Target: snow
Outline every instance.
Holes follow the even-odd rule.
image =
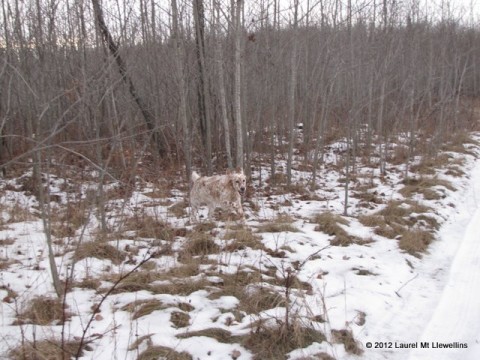
[[[403,168],[391,165],[386,179],[380,179],[377,169],[365,166],[358,169],[360,182],[373,182],[375,186],[368,190],[383,200],[383,204],[373,204],[368,209],[361,206],[358,198],[350,196],[348,225],[339,225],[350,235],[370,241],[345,247],[330,246],[331,235],[316,230],[311,217],[327,210],[340,215],[344,210],[344,196],[340,173],[326,167],[318,173],[316,197],[305,201],[294,194],[264,194],[258,184],[258,174],[253,174],[251,186],[257,188],[253,200],[260,209],[256,212],[247,207],[247,225],[271,253],[248,248],[205,256],[198,266],[200,272],[190,277],[160,277],[151,282],[151,286],[191,281],[205,281],[204,288],[187,293],[157,293],[148,290],[114,293],[103,299],[105,291],[113,285],[107,275],[114,278],[131,271],[140,260],[163,245],[171,244],[172,253],[152,258],[152,274],[164,274],[182,263],[178,255],[189,239],[179,235],[172,241],[138,238],[132,230],[126,231],[108,243],[120,250],[133,247],[139,251],[131,257],[137,262],[116,264],[109,260],[90,257],[75,262],[73,281],[81,281],[87,278],[100,278],[100,286],[97,290],[75,287],[66,294],[66,301],[71,317],[65,324],[36,325],[32,324],[15,325],[18,316],[33,297],[43,295],[54,296],[42,223],[37,217],[38,205],[34,197],[12,187],[16,186],[15,180],[5,180],[1,187],[0,270],[0,358],[20,344],[22,337],[31,341],[63,336],[78,340],[84,331],[90,346],[82,359],[134,359],[151,344],[189,353],[196,359],[240,359],[252,359],[253,353],[238,342],[223,342],[208,336],[177,337],[186,333],[211,329],[223,329],[235,336],[249,335],[253,323],[261,321],[272,328],[285,319],[287,308],[284,303],[257,313],[238,311],[240,299],[230,294],[214,296],[222,286],[223,275],[244,272],[261,275],[260,281],[244,286],[243,293],[253,293],[260,288],[284,296],[285,288],[282,282],[290,272],[312,288],[291,289],[289,313],[325,335],[328,341],[316,342],[291,351],[288,359],[307,359],[322,351],[338,359],[411,359],[480,359],[480,209],[480,147],[471,145],[470,150],[478,155],[450,153],[452,157],[465,159],[462,168],[466,175],[460,178],[448,175],[444,169],[438,169],[437,176],[451,182],[456,191],[438,187],[443,197],[427,201],[419,193],[414,196],[422,204],[432,207],[430,215],[442,224],[426,254],[419,257],[400,251],[397,240],[377,235],[372,228],[361,224],[355,216],[375,213],[385,207],[388,200],[405,200],[399,192],[404,174]],[[193,228],[186,217],[176,219],[160,201],[168,200],[172,204],[183,200],[184,192],[174,188],[168,199],[147,196],[156,188],[147,183],[125,200],[111,200],[108,204],[110,225],[119,227],[126,216],[149,215],[178,227]],[[280,214],[289,215],[299,232],[257,233],[258,226],[275,218]],[[355,355],[347,352],[342,344],[335,342],[331,334],[332,329],[346,329],[351,331],[364,354]],[[56,262],[63,277],[72,269],[72,252],[58,242],[55,246]],[[152,300],[160,302],[162,306],[135,320],[126,305]],[[84,232],[77,230],[73,238],[84,242],[93,241],[99,220],[93,211]],[[234,224],[219,222],[211,233],[218,245],[223,246],[230,242],[222,237]],[[51,187],[59,196],[61,205],[72,195],[61,191],[61,183],[71,181],[50,176]],[[176,327],[170,319],[173,312],[188,314],[188,326]],[[339,143],[331,146],[332,152],[326,154],[327,163],[334,164],[343,146]],[[86,183],[76,187],[80,199],[96,188],[95,183]],[[308,174],[298,170],[293,173],[297,180],[308,178]],[[268,166],[261,169],[263,179],[268,178]],[[103,300],[97,316],[91,310]],[[437,348],[441,344],[452,344],[453,349]],[[419,348],[421,343],[428,343],[430,348]],[[188,304],[192,310],[182,308],[180,304]],[[17,293],[14,301],[10,298],[11,292]],[[325,322],[313,320],[321,315]],[[480,134],[473,134],[478,141]]]

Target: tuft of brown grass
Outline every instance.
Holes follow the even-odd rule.
[[[418,179],[410,178],[403,181],[404,186],[399,192],[406,198],[411,198],[414,193],[422,194],[426,200],[435,200],[439,199],[443,196],[432,188],[440,186],[446,188],[449,190],[454,191],[455,189],[449,181],[436,178],[422,177]]]
[[[160,239],[170,241],[174,239],[176,233],[172,226],[166,222],[160,219],[153,217],[142,212],[143,213],[137,214],[131,218],[126,219],[124,223],[124,230],[129,231],[135,231],[138,237],[145,238],[149,238]]]
[[[39,325],[48,325],[54,323],[59,323],[70,318],[71,314],[66,310],[66,306],[57,298],[53,298],[42,296],[31,299],[27,305],[26,309],[20,313],[18,323],[27,323]]]
[[[272,360],[287,359],[286,354],[294,349],[306,347],[315,342],[321,343],[326,340],[323,333],[312,328],[303,326],[300,321],[296,320],[288,327],[281,323],[275,327],[266,326],[262,321],[257,322],[252,328],[251,333],[242,339],[242,345],[254,353],[254,360]]]
[[[300,232],[300,230],[291,224],[295,221],[291,216],[285,214],[281,214],[271,221],[258,226],[258,232],[263,233],[268,233],[289,232]]]
[[[181,334],[176,335],[176,337],[181,339],[195,337],[203,336],[213,338],[219,342],[224,343],[233,343],[237,342],[238,338],[233,336],[230,331],[219,328],[210,328],[197,331],[192,331]]]
[[[77,353],[80,345],[79,341],[62,341],[58,339],[50,339],[46,340],[25,343],[9,352],[9,359],[14,360],[38,360],[42,359],[55,360],[63,360],[73,358]],[[83,351],[81,351],[79,355],[83,356]],[[84,346],[84,350],[89,347]]]
[[[415,230],[408,230],[403,233],[399,241],[399,247],[403,250],[410,254],[417,256],[421,253],[426,251],[429,245],[433,241],[434,237],[433,234],[427,231],[423,230],[413,229]]]
[[[434,175],[437,169],[443,168],[449,164],[453,157],[445,153],[441,154],[436,156],[424,156],[419,164],[412,165],[410,169],[412,172],[416,172],[420,174],[427,175]]]
[[[359,222],[363,225],[367,227],[377,227],[381,226],[385,224],[385,221],[383,217],[379,215],[359,215],[358,218]]]
[[[88,215],[87,202],[82,200],[81,202],[69,202],[64,209],[57,214],[54,214],[54,220],[52,224],[52,234],[58,238],[71,237],[75,236],[75,231],[86,224],[88,219]]]
[[[170,316],[170,322],[177,328],[187,327],[190,323],[190,315],[187,313],[180,311],[173,311]]]
[[[363,351],[358,342],[354,338],[352,333],[350,330],[344,329],[338,330],[332,329],[332,337],[334,342],[343,344],[346,352],[351,354],[360,355],[364,352]]]
[[[215,242],[212,236],[208,233],[202,232],[197,232],[195,231],[190,233],[187,237],[188,239],[186,245],[183,250],[184,252],[184,256],[204,256],[210,254],[218,253],[220,251],[220,247]]]
[[[366,244],[372,242],[371,240],[364,240],[348,234],[340,225],[347,225],[350,223],[346,219],[338,215],[334,214],[330,212],[325,212],[315,216],[312,220],[312,222],[318,225],[313,229],[316,231],[320,231],[335,237],[329,242],[333,246],[348,246],[352,244],[357,244],[361,245]]]
[[[323,232],[329,235],[347,235],[346,231],[338,224],[347,225],[349,224],[347,220],[340,216],[327,211],[316,215],[311,221],[317,225],[314,230]]]
[[[100,280],[89,277],[87,277],[80,281],[74,282],[73,287],[76,287],[84,289],[89,289],[96,290],[100,287],[101,283]]]
[[[174,217],[181,218],[187,216],[187,214],[186,210],[188,207],[188,203],[184,200],[182,200],[172,205],[168,208],[169,212],[176,216]]]
[[[117,265],[123,262],[126,258],[125,252],[119,250],[115,247],[103,241],[91,241],[89,242],[84,242],[77,247],[74,253],[73,259],[76,262],[86,258],[93,257],[99,259],[104,259],[112,261],[113,264]]]
[[[250,248],[256,250],[265,250],[265,247],[261,241],[261,237],[254,234],[250,228],[242,228],[238,230],[229,230],[224,236],[224,240],[233,240],[225,246],[225,251],[230,252],[241,250],[245,250],[246,248]]]
[[[169,360],[193,360],[192,356],[185,352],[180,353],[170,348],[162,346],[150,346],[145,350],[138,356],[137,360],[156,360],[160,359]]]
[[[121,308],[121,310],[133,313],[132,314],[132,319],[134,320],[144,316],[148,315],[157,310],[161,310],[167,308],[160,300],[156,299],[151,299],[149,300],[143,300],[135,301],[126,305]]]
[[[157,294],[185,295],[188,295],[199,290],[205,289],[208,283],[205,279],[191,279],[188,278],[184,279],[173,280],[167,283],[161,284],[155,284],[150,286],[149,289],[152,293]]]

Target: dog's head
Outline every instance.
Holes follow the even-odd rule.
[[[246,177],[242,169],[238,169],[234,172],[230,171],[227,171],[227,174],[230,178],[230,180],[234,188],[238,193],[242,195],[245,193],[246,189]]]

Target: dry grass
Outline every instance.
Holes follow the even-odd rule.
[[[175,326],[173,327],[180,328],[187,327],[190,323],[190,315],[187,313],[180,311],[173,311],[170,316],[170,322]]]
[[[300,232],[300,230],[293,226],[294,219],[290,216],[283,214],[281,214],[271,221],[258,226],[258,232],[263,233],[269,233],[290,232]]]
[[[238,230],[229,230],[224,236],[224,240],[233,240],[226,245],[224,249],[225,251],[230,252],[241,250],[245,250],[246,248],[250,248],[256,250],[267,250],[261,241],[261,237],[254,234],[250,228],[242,228]]]
[[[333,246],[348,246],[352,244],[357,244],[361,245],[366,244],[372,242],[372,240],[364,240],[348,234],[340,225],[348,225],[349,223],[346,219],[338,215],[334,214],[330,212],[325,212],[315,216],[312,220],[313,224],[314,223],[318,225],[313,229],[316,231],[320,231],[335,237],[329,242]]]
[[[121,308],[121,310],[133,313],[132,314],[132,319],[134,320],[144,316],[148,315],[157,310],[161,310],[167,308],[160,300],[156,299],[152,299],[148,300],[135,301],[126,305]]]
[[[340,330],[336,330],[332,329],[332,337],[334,342],[343,344],[346,352],[351,354],[360,355],[364,352],[363,351],[360,346],[354,338],[352,332],[349,330],[344,329]]]
[[[453,191],[455,190],[451,183],[445,180],[434,178],[422,177],[418,179],[410,178],[403,181],[404,187],[399,191],[403,196],[407,198],[411,198],[413,194],[422,194],[426,200],[436,200],[442,198],[442,195],[433,188],[436,187],[444,187],[449,190]]]
[[[54,339],[32,342],[27,342],[9,352],[9,360],[63,360],[73,358],[78,351],[80,343],[77,341],[64,341],[63,344],[60,340]],[[83,356],[83,351],[81,351],[79,355]],[[84,346],[84,350],[89,347]]]
[[[280,279],[265,277],[258,271],[239,271],[234,274],[218,274],[222,279],[222,283],[217,285],[219,290],[212,293],[208,298],[215,299],[224,296],[235,296],[239,301],[238,310],[251,314],[257,314],[263,311],[284,305],[285,303],[282,295],[264,286],[256,285],[264,281],[270,281],[274,283],[281,283]]]
[[[67,204],[65,208],[58,212],[53,214],[52,234],[58,238],[71,237],[75,236],[75,231],[81,227],[85,225],[88,219],[88,214],[87,205],[86,201],[82,201],[75,203],[71,202]]]
[[[149,238],[160,239],[169,241],[173,240],[176,234],[174,229],[169,224],[164,221],[143,213],[141,213],[133,217],[125,220],[124,225],[124,231],[135,231],[138,237],[145,238]]]
[[[187,235],[188,240],[183,250],[183,256],[204,256],[210,254],[218,253],[220,250],[220,246],[216,244],[213,237],[208,233],[195,231]]]
[[[316,231],[320,231],[332,236],[344,235],[348,234],[346,232],[339,224],[345,225],[349,224],[347,220],[338,215],[334,214],[330,212],[325,212],[315,216],[311,221],[317,225],[314,230]]]
[[[167,360],[193,360],[192,356],[185,352],[180,353],[170,348],[162,346],[150,346],[138,356],[137,360],[160,360],[158,359]]]
[[[419,230],[408,230],[403,233],[399,241],[399,248],[413,255],[417,256],[421,255],[419,253],[425,252],[432,241],[433,241],[434,237],[430,232],[423,230]]]
[[[324,334],[316,330],[309,327],[305,327],[298,321],[294,321],[288,328],[279,321],[280,325],[276,327],[265,326],[260,320],[252,329],[251,333],[242,339],[242,345],[254,353],[254,360],[280,360],[287,359],[286,354],[294,349],[306,347],[315,342],[321,343],[326,340]]]
[[[205,279],[190,279],[185,279],[173,280],[167,283],[163,284],[156,284],[149,286],[149,289],[152,293],[157,294],[186,295],[190,295],[190,294],[199,290],[203,290],[207,287],[208,283]]]
[[[23,310],[19,316],[18,323],[22,324],[26,323],[40,325],[49,325],[53,323],[57,324],[69,319],[71,315],[66,309],[62,303],[58,298],[52,298],[41,296],[31,299],[24,311]]]
[[[77,262],[83,259],[91,257],[104,260],[110,260],[112,263],[117,265],[123,262],[126,258],[126,253],[107,243],[103,241],[92,241],[88,242],[85,242],[79,245],[75,250],[73,258],[75,262]]]
[[[177,337],[182,339],[187,338],[204,336],[207,337],[212,338],[222,343],[234,343],[238,341],[238,337],[232,336],[230,331],[219,328],[211,328],[207,329],[196,331],[187,332],[182,334],[178,334]]]
[[[131,274],[120,282],[112,292],[116,294],[126,292],[133,292],[145,290],[146,291],[151,291],[155,288],[156,284],[151,284],[157,281],[164,281],[172,279],[172,275],[158,272],[154,271],[144,270],[140,270]],[[110,274],[106,276],[105,275],[104,280],[115,283],[121,275],[117,274]]]
[[[186,210],[188,207],[189,206],[187,201],[183,200],[174,204],[168,208],[169,212],[173,214],[175,217],[180,218],[187,216],[187,214]]]
[[[358,216],[358,218],[359,222],[363,225],[369,227],[379,227],[383,225],[385,225],[385,221],[383,217],[379,215],[362,215]]]
[[[73,283],[72,287],[75,287],[85,289],[89,289],[96,290],[100,287],[101,283],[100,280],[94,278],[88,277],[87,277],[80,281],[78,281]]]

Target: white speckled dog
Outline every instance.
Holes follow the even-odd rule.
[[[208,177],[201,177],[195,172],[192,173],[192,186],[190,194],[190,203],[192,211],[193,220],[198,220],[198,210],[200,206],[206,205],[208,208],[208,217],[213,220],[213,215],[216,208],[220,208],[233,211],[240,216],[242,221],[245,221],[243,209],[241,201],[241,196],[246,192],[246,177],[242,169],[237,169],[236,171],[228,170],[225,175],[219,175]]]

